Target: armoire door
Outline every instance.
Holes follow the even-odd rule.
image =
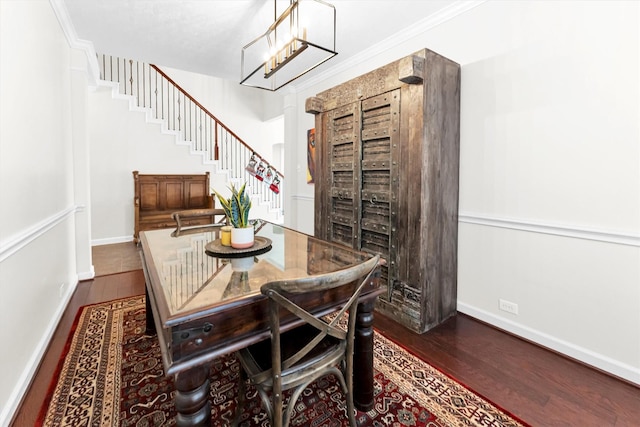
[[[357,241],[359,233],[358,226],[360,219],[360,139],[360,114],[359,101],[336,109],[329,112],[327,124],[328,157],[329,199],[327,204],[328,226],[326,237],[333,242],[340,243],[350,247],[357,247]]]
[[[361,209],[359,237],[356,248],[373,253],[379,253],[386,260],[386,265],[381,270],[381,277],[386,284],[396,276],[397,268],[397,253],[394,235],[397,212],[398,176],[398,158],[400,111],[400,90],[395,90],[360,101],[362,124],[360,136],[361,145],[360,164],[362,186],[360,195]],[[390,294],[381,296],[390,300]]]
[[[326,237],[332,241],[369,252],[382,255],[387,264],[382,269],[382,277],[385,283],[396,274],[396,243],[392,240],[393,226],[397,213],[399,124],[400,90],[394,90],[329,111],[326,132],[329,147],[327,153],[329,160],[328,165],[329,187],[327,209],[328,222]]]

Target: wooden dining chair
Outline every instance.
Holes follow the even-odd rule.
[[[356,427],[353,391],[353,364],[354,342],[358,298],[376,270],[380,258],[378,254],[365,262],[336,272],[292,280],[273,281],[262,286],[260,291],[269,298],[269,320],[272,338],[236,352],[242,366],[239,384],[239,397],[233,426],[237,426],[244,407],[247,380],[255,386],[274,427],[288,426],[296,402],[303,390],[314,381],[329,374],[334,374],[342,386],[346,397],[348,418],[351,427]],[[315,316],[291,300],[304,293],[321,293],[342,286],[351,286],[347,302],[328,320],[325,312]],[[281,328],[282,316],[291,314],[304,323],[300,326],[284,332]],[[292,390],[285,410],[283,393]],[[346,330],[339,325],[346,319]]]
[[[184,228],[195,225],[197,226],[201,226],[207,223],[212,224],[218,224],[226,221],[226,215],[224,210],[220,208],[212,208],[208,209],[194,209],[178,211],[171,213],[172,218],[176,223],[175,235],[180,235]]]

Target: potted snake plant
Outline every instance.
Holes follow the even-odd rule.
[[[235,187],[232,183],[230,187],[232,197],[226,198],[216,191],[214,191],[221,204],[227,218],[228,224],[232,226],[231,233],[231,247],[238,249],[244,249],[253,246],[254,242],[254,229],[249,220],[249,213],[251,206],[251,201],[249,195],[245,193],[246,186],[246,182],[239,188]]]

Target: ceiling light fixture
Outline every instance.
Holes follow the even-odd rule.
[[[321,0],[291,0],[287,9],[277,18],[276,0],[274,0],[274,23],[270,25],[266,32],[242,48],[241,69],[241,84],[267,90],[275,91],[320,65],[337,54],[335,50],[336,26],[336,15],[334,6]]]

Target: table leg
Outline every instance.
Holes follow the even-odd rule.
[[[209,397],[210,383],[209,379],[210,365],[205,365],[193,368],[175,375],[175,386],[176,390],[175,399],[175,407],[177,412],[176,419],[176,425],[180,427],[187,426],[211,426],[211,405]]]
[[[366,412],[372,409],[374,405],[373,350],[373,336],[374,332],[373,327],[375,298],[359,302],[356,320],[354,351],[354,403],[357,409],[361,411]]]
[[[146,328],[145,335],[156,335],[156,329],[149,295],[149,291],[145,285],[145,299],[146,321]]]

